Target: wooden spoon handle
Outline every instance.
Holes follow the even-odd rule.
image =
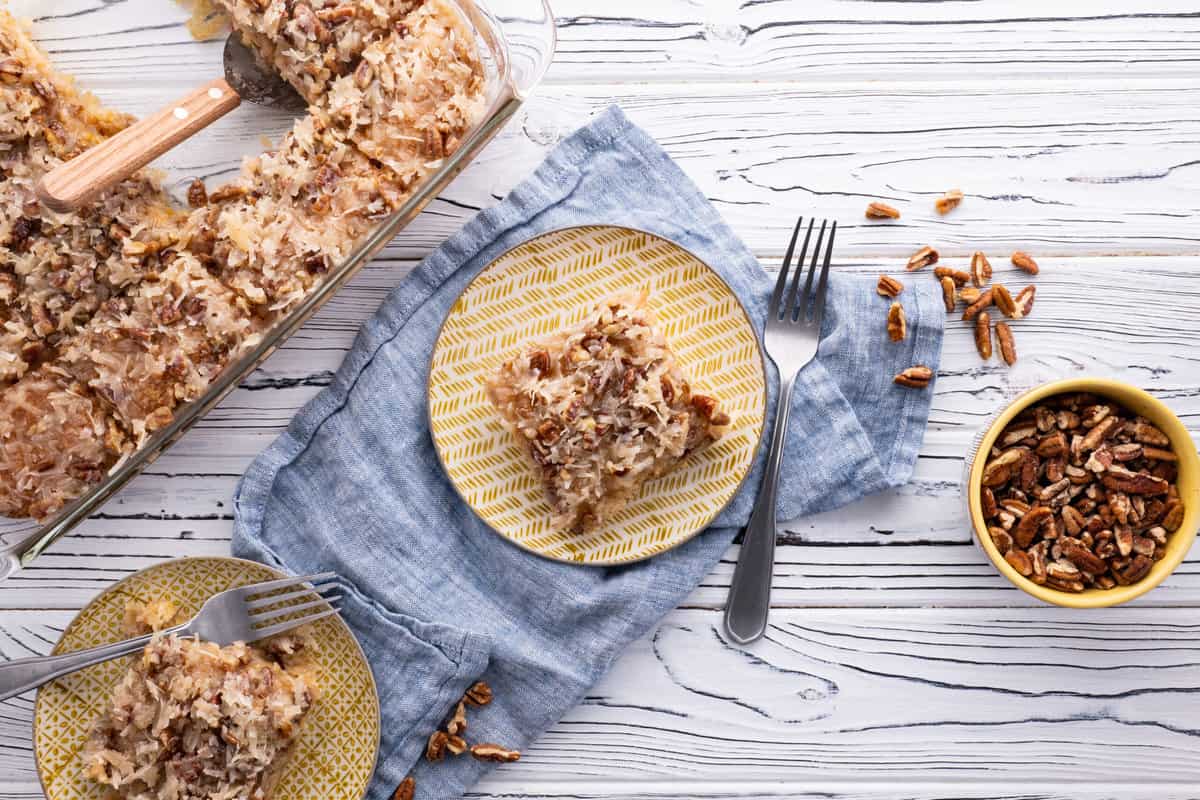
[[[195,90],[177,102],[139,121],[49,172],[38,182],[37,191],[40,200],[53,211],[65,212],[77,209],[165,152],[237,107],[242,100],[224,79],[217,79]]]

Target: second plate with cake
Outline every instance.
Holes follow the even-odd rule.
[[[492,262],[466,287],[445,321],[433,353],[429,383],[429,418],[437,453],[458,493],[486,523],[518,546],[555,560],[602,565],[638,561],[677,546],[705,528],[733,498],[748,472],[761,439],[766,398],[764,363],[755,332],[738,298],[715,271],[679,245],[649,233],[621,227],[587,226],[549,232],[519,245]]]

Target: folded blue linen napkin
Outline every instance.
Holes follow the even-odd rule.
[[[772,282],[702,194],[652,139],[613,107],[560,144],[534,174],[495,207],[481,212],[402,281],[363,328],[331,385],[302,409],[282,436],[254,461],[237,492],[233,552],[298,574],[334,570],[344,579],[343,617],[358,636],[377,678],[383,717],[381,752],[369,799],[384,800],[407,773],[415,774],[418,798],[458,798],[490,767],[467,756],[431,763],[421,757],[425,741],[473,681],[484,677],[495,690],[495,702],[470,714],[469,738],[523,749],[581,699],[629,642],[643,635],[686,596],[720,559],[749,515],[761,474],[762,456],[741,493],[710,529],[669,553],[623,568],[599,568],[556,563],[522,551],[491,531],[459,500],[437,461],[426,420],[425,391],[430,355],[441,322],[459,293],[482,268],[509,248],[543,232],[572,225],[609,223],[645,229],[674,240],[713,266],[732,286],[760,327]],[[912,281],[901,296],[910,323],[907,340],[891,344],[884,333],[885,301],[874,293],[874,281],[834,278],[818,358],[800,373],[778,506],[781,519],[827,510],[906,481],[917,456],[933,392],[893,386],[892,375],[913,364],[938,365],[944,313],[934,280]]]

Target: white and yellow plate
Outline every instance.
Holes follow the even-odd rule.
[[[319,693],[272,794],[273,800],[362,800],[374,771],[380,731],[378,696],[370,666],[350,630],[337,615],[311,623],[312,655]],[[194,615],[210,596],[233,587],[284,577],[281,573],[257,563],[233,558],[182,558],[158,564],[114,584],[85,607],[68,626],[54,650],[55,655],[124,639],[123,620],[127,602],[168,598],[179,607],[182,619]],[[92,724],[109,705],[112,691],[129,666],[128,657],[110,661],[58,679],[37,691],[34,722],[34,744],[38,771],[47,800],[99,800],[105,796],[103,788],[85,778],[81,753]]]
[[[649,233],[621,227],[591,226],[558,230],[533,238],[502,255],[477,275],[452,307],[434,347],[429,380],[429,414],[434,443],[444,468],[462,499],[494,530],[517,545],[545,557],[568,562],[607,565],[638,561],[678,546],[706,527],[734,496],[749,471],[762,436],[766,394],[764,364],[757,336],[737,296],[715,271],[681,246]],[[639,498],[602,528],[582,535],[552,529],[540,479],[486,395],[486,378],[531,340],[579,323],[601,298],[623,289],[648,289],[649,302],[681,366],[698,390],[716,396],[734,419],[731,431],[711,446],[692,455],[673,472],[647,484]]]

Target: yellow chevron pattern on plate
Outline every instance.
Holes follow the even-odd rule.
[[[489,265],[469,284],[450,311],[435,346],[430,373],[428,405],[434,443],[445,470],[464,501],[491,527],[518,546],[555,560],[601,565],[634,562],[676,547],[706,527],[735,494],[749,470],[762,435],[766,395],[764,365],[757,336],[739,300],[714,270],[678,245],[649,233],[620,227],[588,226],[550,232],[517,246]],[[646,288],[659,323],[683,369],[698,389],[717,397],[733,418],[732,430],[717,443],[693,455],[675,471],[647,484],[641,497],[601,530],[581,535],[559,532],[548,525],[551,511],[532,466],[486,396],[485,378],[529,341],[579,322],[602,297],[628,288]]]
[[[354,636],[338,616],[332,616],[312,623],[313,654],[319,692],[272,796],[273,800],[362,800],[375,765],[380,729],[378,696],[371,670]],[[182,618],[193,616],[210,596],[226,589],[286,576],[266,566],[234,558],[184,558],[158,564],[114,584],[88,604],[71,622],[53,651],[57,654],[122,640],[123,618],[128,600],[145,601],[165,597],[177,603]],[[74,673],[42,687],[37,693],[34,722],[34,743],[38,772],[47,800],[99,800],[106,795],[100,786],[85,779],[81,753],[92,724],[108,705],[112,691],[130,664],[127,656]]]

